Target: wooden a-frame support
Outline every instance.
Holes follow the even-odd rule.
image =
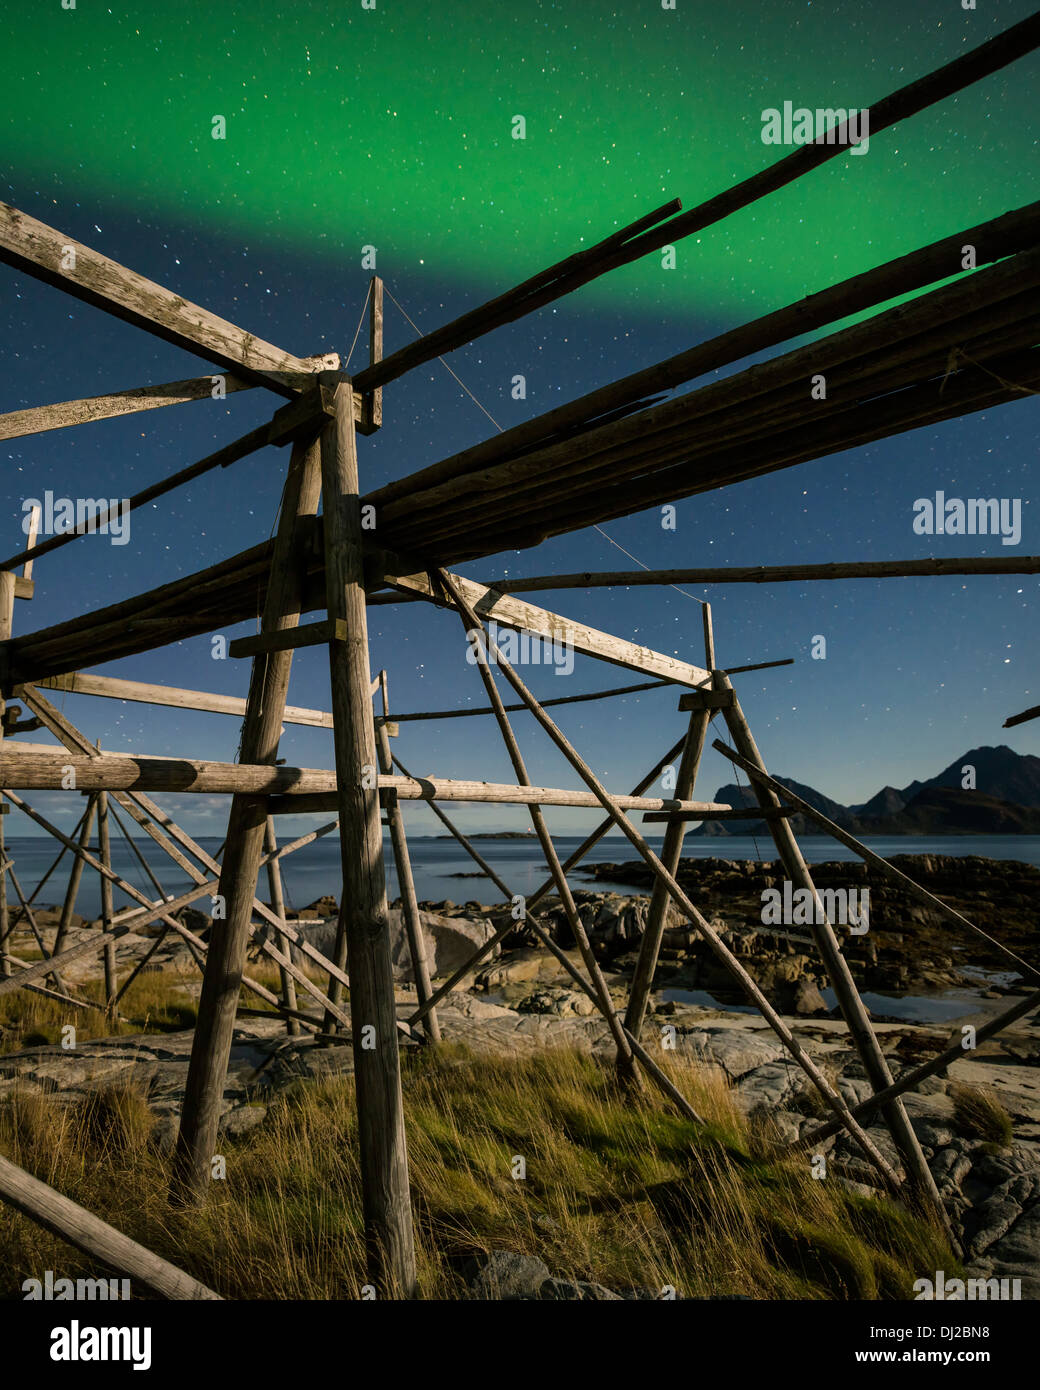
[[[227,917],[214,924],[190,1061],[175,1155],[171,1194],[177,1201],[198,1200],[209,1182],[244,961],[267,825],[266,798],[239,794],[233,798],[218,891]],[[320,489],[320,462],[315,438],[293,444],[260,630],[268,632],[297,626],[305,577],[294,544],[297,519],[317,512]],[[273,764],[276,760],[292,657],[292,650],[264,653],[254,658],[239,753],[244,761]]]
[[[664,883],[682,911],[705,938],[713,951],[776,1033],[867,1157],[879,1171],[886,1186],[894,1192],[900,1186],[898,1177],[870,1138],[854,1119],[846,1103],[804,1051],[794,1035],[770,1004],[749,974],[690,900],[611,794],[527,688],[525,684],[504,656],[463,595],[456,588],[454,598],[470,627],[482,630],[484,648],[552,741],[593,791],[612,819],[631,842],[651,869]],[[450,590],[450,581],[442,570],[439,580]]]

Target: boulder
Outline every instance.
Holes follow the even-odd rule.
[[[475,919],[462,916],[447,916],[422,910],[420,914],[422,920],[426,959],[431,978],[450,974],[466,962],[494,931],[488,919]],[[400,982],[414,982],[411,957],[402,908],[389,908],[391,955],[395,979]],[[337,919],[333,917],[317,924],[294,927],[311,946],[325,957],[332,958],[337,932]],[[254,959],[261,940],[277,940],[276,928],[266,922],[254,935]],[[306,958],[295,942],[289,952],[294,964],[300,965]]]
[[[794,1014],[802,1016],[814,1016],[825,1015],[828,1011],[828,1007],[821,993],[811,979],[802,977],[797,983],[795,987],[792,1006]]]
[[[441,915],[423,911],[421,915],[427,964],[431,978],[450,975],[471,958],[476,950],[495,933],[488,919]],[[392,907],[389,912],[391,932],[391,956],[395,978],[402,982],[414,982],[411,957],[402,909]]]
[[[581,1017],[589,1016],[595,1012],[595,1005],[588,995],[580,991],[550,986],[537,989],[520,1001],[516,1006],[518,1011],[525,1013],[548,1014],[560,1017],[576,1016]]]
[[[542,1287],[550,1278],[549,1269],[540,1258],[515,1252],[498,1250],[470,1261],[468,1284],[472,1298],[488,1300],[510,1300],[538,1297]]]

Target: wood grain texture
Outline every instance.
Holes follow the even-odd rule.
[[[336,962],[345,951],[351,966],[351,1033],[357,1095],[363,1209],[369,1280],[383,1297],[412,1297],[416,1273],[402,1094],[379,798],[375,783],[377,766],[366,615],[361,521],[354,419],[348,396],[339,388],[335,419],[324,428],[320,440],[326,563],[326,596],[329,621],[344,623],[348,637],[331,640],[329,650],[343,888]]]

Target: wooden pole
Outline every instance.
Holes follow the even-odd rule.
[[[572,511],[581,499],[595,501],[598,490],[647,471],[647,452],[659,446],[675,461],[703,467],[717,452],[767,440],[781,426],[797,429],[818,421],[800,385],[817,372],[840,374],[843,395],[827,407],[825,424],[837,413],[839,429],[847,429],[841,411],[855,409],[863,396],[879,395],[879,388],[911,384],[944,370],[952,347],[962,347],[978,360],[983,351],[980,332],[992,356],[1008,351],[1009,322],[1021,326],[1022,347],[1035,344],[1036,287],[1040,276],[1040,254],[1030,250],[857,324],[683,395],[571,437],[552,441],[519,457],[385,505],[379,514],[386,544],[400,550],[420,549],[427,557],[459,532],[485,533],[520,515],[525,524]],[[552,490],[545,489],[546,475],[553,478]],[[656,460],[655,475],[666,461]]]
[[[600,241],[537,273],[521,284],[444,326],[431,332],[359,373],[355,380],[357,389],[365,392],[396,379],[415,368],[463,345],[501,325],[524,315],[534,306],[532,296],[539,291],[546,291],[550,300],[559,297],[565,290],[553,291],[566,274],[584,273],[588,279],[595,278],[608,255],[637,234],[655,225],[681,209],[681,201],[674,199]]]
[[[124,1235],[108,1224],[4,1158],[0,1156],[0,1197],[31,1219],[93,1258],[98,1259],[160,1298],[180,1300],[217,1300],[220,1296],[189,1275]]]
[[[386,814],[394,856],[402,907],[402,912],[408,940],[418,1001],[420,1008],[429,1004],[433,992],[429,972],[422,919],[418,905],[404,823],[398,800],[392,792],[386,799]],[[375,731],[380,767],[384,773],[392,774],[393,764],[386,728],[381,724],[376,726]],[[435,1008],[429,1007],[423,1018],[423,1029],[428,1042],[435,1045],[441,1041],[440,1028]]]
[[[984,940],[1010,963],[1035,979],[1040,979],[1040,970],[911,878],[806,802],[796,794],[769,776],[750,759],[737,754],[717,739],[712,746],[747,772],[750,778],[767,788],[775,795],[791,803],[789,810],[799,811],[815,821],[831,836],[849,848],[867,863],[898,883],[903,890],[916,897],[957,925]]]
[[[198,1201],[203,1195],[210,1179],[211,1158],[215,1152],[221,1105],[266,828],[267,806],[265,798],[243,794],[233,797],[218,893],[226,908],[226,921],[214,921],[188,1072],[180,1129],[175,1152],[171,1199],[180,1202]],[[300,441],[293,446],[273,554],[261,626],[263,632],[297,626],[304,571],[297,545],[297,518],[316,512],[320,489],[318,451],[315,442]],[[273,764],[276,759],[292,659],[292,650],[262,654],[254,659],[240,744],[240,758],[250,763]]]
[[[735,566],[580,573],[561,575],[547,575],[518,579],[495,579],[490,584],[497,592],[514,593],[560,589],[685,584],[776,583],[900,577],[938,577],[971,574],[1007,575],[1040,573],[1040,556],[931,558],[902,561],[844,562],[781,566]],[[399,721],[415,716],[397,715]],[[731,675],[737,668],[728,668]]]
[[[100,875],[101,904],[101,920],[102,930],[107,938],[103,954],[103,961],[106,1007],[110,1018],[114,1013],[117,983],[114,941],[111,937],[113,910],[112,880],[107,875]],[[108,793],[103,791],[98,795],[98,835],[99,857],[106,869],[112,870],[108,812]]]
[[[52,952],[56,955],[62,951],[69,930],[82,877],[85,860],[81,854],[77,852],[72,863]],[[98,798],[96,794],[91,794],[88,798],[87,808],[78,840],[78,850],[86,850],[90,843]]]
[[[39,753],[22,743],[20,754],[0,753],[0,777],[5,785],[22,789],[60,790],[68,769],[73,769],[79,788],[117,793],[142,789],[168,792],[246,794],[256,799],[270,798],[271,813],[335,809],[337,801],[336,773],[323,769],[305,769],[262,763],[213,763],[200,760],[139,757],[125,754],[106,754],[96,758],[58,755],[49,748]],[[576,808],[596,807],[596,797],[587,791],[426,777],[413,779],[376,773],[375,791],[395,793],[401,800],[441,800],[520,805],[540,804]],[[729,804],[656,797],[618,797],[624,809],[692,813],[704,818],[732,809]]]
[[[890,1189],[898,1190],[899,1179],[874,1143],[852,1117],[847,1104],[804,1050],[783,1019],[778,1015],[752,978],[692,902],[618,804],[538,702],[492,640],[485,635],[488,648],[510,683],[558,748],[571,763],[651,869],[665,880],[677,904],[707,941],[713,952],[763,1016],[834,1112],[841,1117],[846,1128],[864,1153],[875,1166]]]
[[[170,914],[218,886],[215,879],[160,905],[152,903],[136,888],[105,867],[100,861],[65,835],[12,792],[11,800],[17,807],[75,853],[100,874],[111,877],[112,882],[146,910],[121,914],[114,920],[111,936],[117,939],[152,921],[162,920],[193,948],[205,954],[208,946]],[[102,933],[86,938],[75,946],[26,967],[16,976],[0,981],[0,996],[26,986],[38,979],[54,972],[56,968],[99,951],[105,944]],[[241,980],[245,986],[271,1005],[279,1007],[281,1002],[263,986],[244,975]],[[269,952],[274,950],[270,943],[264,943]]]
[[[343,885],[336,964],[350,960],[352,1040],[357,1096],[363,1204],[369,1280],[382,1296],[411,1298],[415,1287],[415,1262],[382,843],[364,587],[362,541],[354,417],[349,387],[337,387],[335,419],[321,431],[321,460],[324,512],[327,611],[330,621],[345,620],[350,638],[329,642],[329,651]]]
[[[114,804],[109,804],[108,810],[128,847],[129,847],[156,891],[160,900],[165,900],[169,896],[155,874],[134,838],[129,831],[116,810]]]
[[[868,1097],[854,1107],[853,1114],[858,1118],[870,1118],[883,1106],[914,1088],[923,1080],[942,1071],[949,1065],[966,1057],[962,1035],[958,1032],[956,1041],[929,1061],[903,1073],[899,1079],[883,1090]],[[1040,1006],[1040,992],[1034,992],[975,1029],[976,1047]],[[825,1141],[840,1128],[840,1123],[826,1122],[797,1141],[793,1147],[797,1149],[807,1149]]]
[[[469,448],[412,475],[406,488],[402,479],[386,484],[365,500],[377,506],[515,456],[620,409],[632,409],[660,391],[668,390],[797,336],[822,328],[837,318],[862,311],[946,278],[961,265],[964,244],[976,247],[978,267],[1026,248],[1035,241],[1040,218],[1040,205],[1034,204],[965,230],[837,284],[619,380]]]
[[[1013,727],[1025,722],[1028,722],[1040,715],[1040,705],[1027,709],[1006,719],[1002,727],[1006,728]]]
[[[370,299],[370,334],[369,359],[371,368],[383,360],[383,333],[384,285],[381,277],[375,276],[371,280]],[[364,433],[370,433],[380,428],[382,421],[382,388],[378,386],[363,396],[362,422],[361,427]]]
[[[222,870],[216,859],[197,843],[165,812],[146,796],[136,793],[116,792],[115,796],[135,820],[199,888],[175,900],[173,906],[185,905],[218,886],[217,879],[209,881],[199,869],[177,846],[182,846],[212,873],[219,875]],[[27,688],[25,695],[27,703],[66,747],[86,753],[88,761],[100,759],[101,755],[79,730],[37,691]],[[255,896],[252,909],[296,945],[302,953],[330,972],[336,967],[322,955],[294,928],[279,920],[272,910]],[[328,1005],[326,997],[272,942],[262,941],[261,948],[318,1000]],[[280,859],[336,828],[334,823],[297,838],[276,852]],[[72,842],[44,822],[38,814],[19,801],[22,809],[72,848]],[[244,976],[244,983],[268,1002],[277,1002],[275,996]],[[137,901],[149,906],[146,899],[121,879],[115,879],[116,884]],[[158,913],[161,917],[188,939],[174,918]],[[341,983],[349,983],[346,974],[341,974]],[[406,1034],[410,1030],[402,1023],[399,1028]]]
[[[0,641],[9,641],[12,635],[15,592],[15,575],[10,572],[0,572]],[[12,972],[7,956],[8,939],[12,931],[9,913],[6,873],[0,871],[0,978],[8,978]],[[4,817],[7,808],[0,793],[0,860],[6,859]],[[4,736],[3,717],[7,708],[4,692],[0,690],[0,741]]]
[[[59,852],[33,890],[28,896],[27,905],[34,903],[43,887],[59,866],[63,858],[69,851],[68,847],[63,845]],[[84,810],[71,832],[72,837],[77,836],[81,830],[86,813],[86,804]]]
[[[20,904],[18,921],[23,915],[28,922],[33,936],[40,950],[41,957],[45,958],[50,955],[34,915],[32,908],[23,891],[11,861],[6,867]],[[59,975],[55,972],[52,978],[58,990],[65,991],[66,987]]]
[[[667,887],[660,878],[655,878],[646,922],[631,983],[625,1021],[626,1029],[637,1038],[641,1036],[671,899]],[[676,780],[675,793],[679,799],[692,799],[712,711],[704,707],[691,713]],[[670,874],[675,875],[681,857],[686,825],[681,819],[667,823],[660,856],[663,864]],[[704,603],[703,610],[706,662],[709,670],[714,670],[714,649],[710,605]]]
[[[267,445],[281,446],[297,435],[306,434],[323,413],[324,398],[320,390],[311,390],[297,401],[276,412],[272,420],[198,461],[148,486],[124,501],[120,501],[84,520],[84,527],[62,532],[37,546],[35,536],[30,535],[28,547],[1,564],[4,569],[23,561],[30,571],[34,559],[63,546],[115,520],[219,467],[227,467]]]
[[[563,871],[540,805],[533,804],[528,807],[532,824],[561,901],[570,930],[577,945],[592,985],[592,997],[597,1000],[615,1043],[618,1067],[631,1084],[639,1085],[633,1054],[575,904],[566,875]],[[460,614],[466,632],[476,637],[477,667],[491,703],[517,780],[522,785],[530,785],[525,763],[489,665],[487,648],[483,645],[484,631],[481,623],[451,576],[441,569],[437,575]]]
[[[269,856],[266,869],[272,910],[281,921],[285,922],[285,907],[280,862],[276,856],[277,842],[273,817],[267,816],[265,827],[265,848]],[[286,1007],[286,1021],[287,1031],[290,1036],[298,1036],[300,1032],[300,1023],[289,1010],[295,1012],[298,1007],[294,979],[284,966],[280,966],[280,984],[283,1003]],[[291,952],[288,939],[282,936],[279,943],[286,955]]]
[[[168,707],[221,713],[241,718],[245,715],[246,701],[242,698],[170,686],[76,672],[45,678],[38,683],[40,687],[76,693]],[[328,728],[332,727],[331,713],[287,705],[283,722]]]
[[[291,399],[299,388],[288,383],[303,374],[305,381],[324,368],[335,370],[340,365],[337,354],[327,354],[319,360],[295,357],[194,304],[9,205],[0,202],[0,261],[182,348]],[[74,250],[73,267],[66,270],[66,252]]]
[[[797,889],[808,889],[816,909],[810,927],[852,1040],[874,1092],[881,1091],[892,1083],[892,1077],[847,963],[840,948],[790,824],[785,818],[770,818],[768,828],[787,875]],[[953,1240],[952,1229],[936,1185],[901,1101],[896,1099],[881,1111],[917,1195]],[[738,750],[764,772],[764,763],[728,676],[720,672],[712,680],[716,690],[730,694],[734,699],[721,711]],[[780,806],[777,796],[758,782],[753,782],[756,797],[763,811],[773,811]]]

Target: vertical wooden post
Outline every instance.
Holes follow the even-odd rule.
[[[84,861],[81,855],[76,854],[72,863],[52,953],[56,955],[60,953],[67,937],[75,907],[84,867]],[[93,825],[93,819],[97,809],[98,793],[89,793],[88,798],[87,809],[83,820],[78,842],[79,849],[85,849],[89,847]]]
[[[791,826],[786,819],[771,817],[767,823],[786,873],[796,889],[806,889],[811,893],[818,920],[809,924],[853,1042],[875,1093],[892,1084],[892,1077],[845,958],[825,913]],[[923,1205],[932,1210],[949,1233],[949,1221],[931,1173],[901,1101],[897,1097],[881,1110],[911,1183]],[[732,704],[722,711],[737,751],[765,773],[765,765],[729,679],[723,672],[714,672],[713,683],[718,691],[733,692]],[[760,808],[766,813],[780,807],[780,801],[772,791],[751,779]]]
[[[180,1203],[199,1199],[206,1189],[216,1146],[221,1105],[267,822],[267,799],[238,793],[233,797],[218,890],[227,918],[213,923],[187,1079],[182,1117],[174,1159],[171,1198]],[[273,552],[261,626],[264,633],[298,626],[306,567],[297,549],[298,517],[315,514],[320,493],[319,451],[314,440],[294,443]],[[292,650],[263,653],[254,658],[240,744],[240,762],[273,764],[276,759],[291,666]]]
[[[281,921],[285,921],[285,904],[279,859],[271,857],[266,866],[272,910]],[[279,968],[282,1001],[287,1010],[297,1011],[298,1006],[294,978],[281,964]],[[273,817],[267,816],[265,831],[265,849],[272,857],[278,848]],[[290,1013],[286,1013],[287,1032],[291,1036],[299,1036],[301,1030],[299,1020]],[[288,954],[292,946],[284,936],[277,941],[281,949]]]
[[[349,381],[337,386],[334,418],[321,432],[321,459],[324,508],[326,599],[329,621],[343,620],[350,637],[329,643],[332,706],[343,882],[336,964],[342,967],[349,956],[351,1029],[357,1097],[364,1218],[370,1282],[386,1297],[411,1297],[415,1284],[415,1264],[380,815],[363,574],[362,529],[352,391]]]
[[[386,811],[401,897],[403,918],[408,939],[419,1006],[425,1007],[433,994],[429,973],[421,915],[418,905],[403,818],[396,794],[391,792],[386,797]],[[386,726],[380,723],[375,730],[381,772],[392,775],[393,765]],[[430,1008],[423,1017],[423,1030],[429,1043],[436,1044],[440,1042],[441,1036],[435,1008]]]
[[[672,895],[661,878],[655,876],[650,905],[631,983],[624,1027],[633,1036],[640,1039]],[[704,709],[691,712],[675,786],[675,799],[692,799],[710,719],[710,710]],[[685,820],[674,820],[667,824],[660,856],[661,861],[670,874],[676,874],[681,856],[686,829]],[[706,663],[708,671],[714,670],[714,644],[710,604],[705,603],[702,610]]]
[[[102,931],[109,937],[104,946],[103,958],[106,1010],[109,1016],[113,1015],[117,988],[115,942],[110,937],[113,915],[112,879],[103,873],[100,878]],[[112,870],[108,810],[108,794],[103,789],[98,795],[98,837],[99,859],[106,869]],[[97,747],[100,753],[101,746],[98,740]]]
[[[0,571],[0,641],[7,641],[12,637],[15,593],[15,576],[13,571]],[[0,871],[0,978],[8,978],[12,972],[6,955],[11,928],[8,903],[6,871]],[[0,862],[6,858],[4,820],[6,804],[0,794]],[[6,712],[5,692],[0,689],[0,742],[4,736],[3,717]]]
[[[26,550],[34,549],[37,539],[42,512],[41,506],[37,505],[32,507],[30,515],[29,529],[27,535]],[[31,579],[33,568],[33,560],[30,556],[25,562],[22,569],[22,577],[27,580]]]
[[[383,360],[383,324],[384,286],[381,277],[374,276],[371,282],[370,305],[370,343],[369,352],[370,366]],[[364,428],[366,433],[371,433],[382,425],[382,388],[378,387],[363,397]]]
[[[625,1022],[626,1029],[636,1038],[640,1038],[657,964],[671,897],[668,887],[659,876],[655,876],[650,905],[631,983]],[[710,710],[698,709],[691,713],[676,780],[674,797],[684,800],[692,799],[711,714]],[[660,858],[669,874],[674,875],[679,865],[687,823],[677,818],[666,825]]]

